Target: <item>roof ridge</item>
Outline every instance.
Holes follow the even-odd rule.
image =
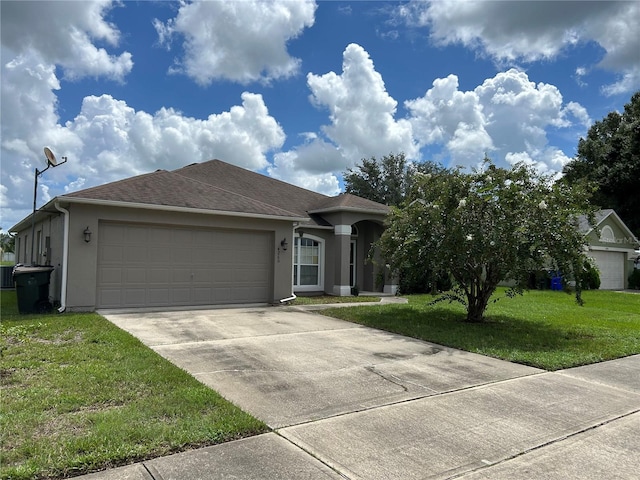
[[[107,185],[124,184],[145,177],[154,175],[160,172],[164,172],[171,173],[166,170],[162,169],[157,169],[156,171],[144,173],[130,177],[125,178],[104,184],[94,186],[68,193],[61,195],[61,197],[70,196],[74,196],[80,193],[86,192],[90,192],[99,189],[101,189]]]
[[[327,198],[332,198],[331,196],[316,192],[282,180],[265,175],[231,163],[229,163],[219,159],[213,159],[203,162],[196,162],[172,171],[172,173],[176,173],[180,170],[186,169],[190,167],[199,166],[212,162],[216,162],[243,171],[243,173],[247,173],[252,175],[256,178],[265,179],[269,181],[277,182],[288,188],[292,187],[298,190],[302,191]]]

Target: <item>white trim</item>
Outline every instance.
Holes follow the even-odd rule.
[[[612,228],[608,225],[606,225],[601,229],[599,241],[603,243],[616,243],[616,238]]]
[[[292,269],[291,273],[292,275],[291,279],[293,292],[314,292],[324,290],[324,275],[325,243],[325,239],[306,233],[305,232],[304,237],[295,236],[294,239],[292,251]],[[314,285],[294,285],[294,276],[296,268],[295,257],[295,243],[300,241],[302,239],[309,239],[318,242],[318,283]],[[298,276],[301,274],[298,270]]]
[[[387,216],[390,212],[390,209],[387,211],[376,209],[361,208],[353,207],[342,207],[338,206],[324,209],[317,209],[308,211],[309,214],[317,213],[346,212],[364,213]]]
[[[129,208],[148,210],[173,212],[192,213],[219,216],[227,216],[273,220],[282,220],[294,222],[304,222],[310,219],[307,217],[300,217],[293,214],[291,216],[263,214],[242,212],[224,211],[187,207],[171,206],[131,202],[127,202],[69,197],[56,197],[36,211],[36,215],[44,212],[47,207],[52,204],[75,204],[94,205],[110,207]],[[12,227],[11,232],[24,230],[20,226],[31,218],[32,214],[30,215]]]
[[[68,271],[69,236],[69,211],[60,206],[58,202],[55,202],[54,205],[56,209],[64,214],[63,241],[62,275],[61,276],[61,294],[60,303],[61,305],[58,310],[60,314],[66,310],[66,306]]]
[[[340,285],[334,285],[333,288],[333,294],[337,296],[351,296],[351,288],[350,286]]]
[[[601,251],[622,252],[627,253],[631,252],[632,253],[636,251],[632,248],[625,248],[613,247],[593,246],[589,246],[589,250],[596,251]]]
[[[335,235],[341,235],[345,236],[347,235],[351,236],[352,228],[351,230],[351,225],[334,225],[334,231]]]

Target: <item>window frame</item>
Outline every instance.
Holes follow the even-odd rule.
[[[325,240],[319,237],[305,233],[303,237],[296,236],[294,242],[292,253],[292,277],[291,279],[294,292],[317,291],[324,291],[324,276]],[[318,243],[318,261],[317,266],[318,268],[317,283],[313,285],[297,285],[295,282],[295,278],[299,281],[301,277],[300,272],[300,267],[306,265],[314,265],[312,264],[303,264],[297,263],[299,256],[299,250],[301,239],[307,239]]]

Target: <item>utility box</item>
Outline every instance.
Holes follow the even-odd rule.
[[[13,270],[13,279],[15,284],[19,311],[21,314],[38,313],[45,313],[52,311],[52,306],[49,300],[49,293],[50,275],[54,268],[51,266],[16,266]]]

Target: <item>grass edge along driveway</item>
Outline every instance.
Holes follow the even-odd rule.
[[[563,292],[532,290],[514,298],[503,298],[490,305],[486,313],[487,322],[476,324],[464,322],[465,314],[462,305],[443,302],[433,305],[428,305],[435,297],[428,295],[410,295],[407,305],[356,306],[323,310],[322,314],[383,330],[463,350],[540,368],[551,371],[604,361],[640,353],[640,294],[605,291],[583,291],[584,306],[577,306],[574,296]],[[504,289],[499,289],[494,298],[504,297]]]
[[[0,479],[65,478],[204,446],[216,444],[269,431],[266,425],[239,409],[131,336],[95,313],[73,313],[42,315],[17,315],[14,292],[3,291],[0,333],[0,374],[1,378],[0,425],[2,434],[0,448]]]

